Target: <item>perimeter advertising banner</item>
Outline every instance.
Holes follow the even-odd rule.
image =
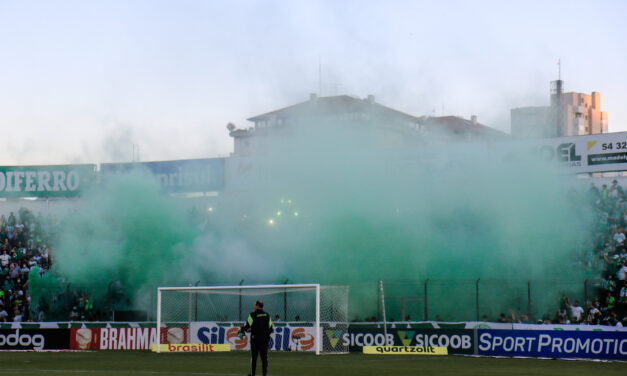
[[[479,330],[477,339],[478,355],[507,356],[536,357],[565,358],[623,359],[627,359],[627,333],[621,332],[577,331],[545,330]]]
[[[101,164],[101,171],[104,179],[107,174],[129,172],[135,168],[146,169],[152,173],[162,188],[164,192],[169,193],[212,192],[218,191],[222,191],[224,187],[224,158],[207,158],[203,159],[197,159],[151,162],[131,163],[105,163]]]
[[[157,332],[156,327],[129,327],[127,328],[87,328],[71,329],[69,345],[71,349],[82,350],[149,350],[152,344],[157,343]],[[165,344],[184,344],[188,343],[188,333],[187,328],[177,327],[169,327],[160,329],[160,343]]]
[[[70,333],[69,329],[0,329],[0,350],[66,350],[70,348]]]
[[[349,351],[354,352],[361,352],[364,346],[418,346],[447,347],[450,354],[473,354],[474,350],[474,330],[460,329],[387,329],[387,337],[382,328],[359,328],[349,327],[348,333],[339,333],[339,337],[331,331],[325,331],[325,336],[329,336],[330,341],[332,337],[334,341],[338,345],[348,346]]]
[[[232,350],[250,350],[249,338],[250,333],[240,339],[237,334],[239,330],[239,326],[221,326],[214,322],[192,322],[190,326],[190,343],[199,344],[230,344]],[[313,327],[286,326],[274,326],[274,332],[270,335],[269,350],[274,351],[315,351],[315,331]]]
[[[515,324],[508,324],[513,327],[508,329],[523,330],[550,330],[573,331],[592,331],[615,332],[625,332],[625,335],[627,335],[627,327],[608,326],[602,325],[587,325],[565,324],[525,324],[513,323]],[[500,328],[495,328],[492,327],[488,328],[478,328],[481,329],[502,329]]]
[[[59,165],[37,166],[0,166],[0,197],[68,197],[79,196],[83,191],[94,183],[96,179],[95,171],[97,166],[91,164],[86,165]]]
[[[568,173],[581,173],[615,171],[627,170],[627,132],[612,133],[544,139],[534,141],[533,152],[545,160],[563,166]]]

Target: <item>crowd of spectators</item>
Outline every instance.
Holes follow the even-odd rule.
[[[0,215],[0,264],[1,268],[0,293],[0,322],[8,322],[33,321],[30,308],[29,274],[34,267],[42,274],[49,270],[51,258],[47,245],[48,241],[47,233],[54,233],[53,222],[50,217],[35,216],[29,211],[21,208],[17,214],[13,212]]]
[[[627,195],[617,180],[613,180],[611,184],[603,184],[599,187],[593,182],[587,190],[585,200],[588,206],[584,209],[593,213],[592,238],[594,242],[579,258],[588,269],[601,273],[592,286],[592,297],[582,305],[578,300],[571,301],[568,297],[563,297],[560,303],[560,308],[552,318],[544,318],[543,323],[627,326]]]
[[[599,187],[593,182],[585,192],[583,201],[585,214],[592,214],[591,244],[583,244],[583,251],[573,253],[573,260],[579,266],[584,266],[589,272],[601,273],[591,285],[590,298],[582,304],[577,300],[572,301],[567,296],[560,297],[558,303],[559,307],[554,314],[547,313],[535,321],[527,315],[522,315],[518,312],[510,311],[509,315],[501,314],[497,322],[540,324],[573,324],[627,326],[627,195],[616,179],[610,184],[603,184]],[[578,192],[572,191],[570,196],[577,197],[577,202],[581,202]]]

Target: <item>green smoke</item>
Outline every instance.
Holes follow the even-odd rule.
[[[76,291],[86,291],[97,309],[107,311],[113,309],[131,309],[141,290],[161,284],[165,285],[180,282],[181,259],[186,257],[196,236],[195,228],[190,225],[186,213],[172,200],[165,199],[161,194],[157,185],[147,173],[136,171],[132,174],[112,176],[84,197],[76,211],[64,219],[58,245],[55,250],[55,261],[52,272],[60,276]]]
[[[410,141],[402,147],[389,147],[384,135],[343,124],[304,127],[270,145],[254,158],[234,157],[228,162],[252,164],[249,175],[242,174],[227,180],[226,190],[210,204],[200,203],[195,217],[190,216],[190,203],[165,197],[149,175],[136,172],[112,178],[83,198],[77,210],[63,221],[63,232],[56,247],[55,273],[77,288],[89,291],[97,306],[121,309],[127,305],[147,309],[148,297],[158,285],[217,284],[264,283],[298,282],[351,285],[351,315],[362,318],[377,315],[377,280],[383,279],[390,316],[400,319],[400,298],[424,297],[424,285],[428,278],[429,320],[437,314],[448,320],[475,320],[476,283],[480,283],[480,315],[487,314],[492,319],[511,308],[526,313],[529,305],[534,319],[555,308],[561,294],[580,294],[586,274],[585,268],[569,264],[587,240],[587,217],[581,215],[583,203],[565,193],[578,183],[529,156],[529,149],[499,151],[484,143]],[[410,303],[404,312],[422,320],[424,301]],[[530,285],[533,299],[527,298]]]

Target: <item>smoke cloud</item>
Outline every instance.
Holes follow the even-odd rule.
[[[383,280],[387,298],[422,297],[428,279],[429,319],[475,320],[475,285],[479,278],[481,313],[493,318],[511,308],[526,311],[530,302],[534,319],[555,308],[560,295],[579,291],[587,270],[569,262],[586,242],[588,219],[580,214],[581,204],[576,197],[565,193],[576,182],[536,159],[527,149],[501,143],[439,141],[434,137],[384,130],[390,124],[320,121],[283,131],[259,148],[255,157],[231,157],[226,166],[247,165],[246,172],[238,172],[228,181],[225,191],[209,203],[163,196],[150,174],[140,171],[112,177],[83,197],[77,210],[63,220],[63,231],[56,246],[54,272],[75,287],[89,291],[98,306],[112,305],[121,286],[130,306],[147,310],[156,286],[202,284],[273,283],[314,283],[351,285],[350,314],[362,318],[377,315],[377,280]],[[422,319],[424,301],[406,307],[413,319]],[[400,320],[399,301],[390,299],[388,315]],[[533,288],[532,303],[527,300],[528,280]]]

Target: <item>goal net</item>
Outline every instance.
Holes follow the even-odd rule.
[[[287,284],[281,285],[204,286],[194,287],[158,287],[157,312],[158,344],[229,344],[232,350],[249,350],[249,332],[245,338],[238,338],[237,332],[247,319],[257,300],[262,300],[264,304],[263,308],[272,318],[274,330],[269,341],[269,351],[314,351],[318,354],[348,353],[348,345],[344,344],[343,336],[348,331],[348,286],[322,286],[318,284]]]

